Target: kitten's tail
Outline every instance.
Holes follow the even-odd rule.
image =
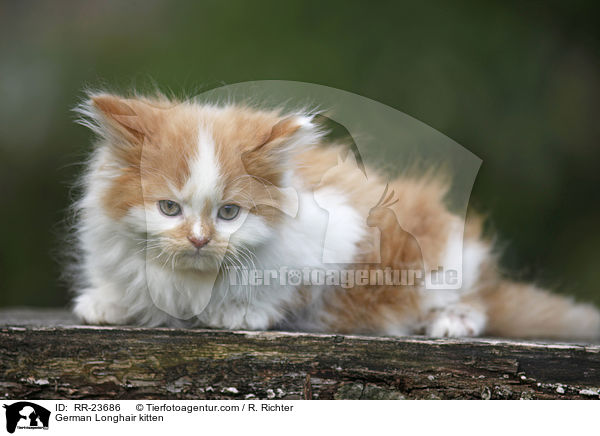
[[[572,299],[551,293],[533,286],[509,281],[503,281],[497,286],[482,292],[482,296],[487,307],[488,323],[485,334],[492,336],[527,338],[534,338],[582,340],[600,339],[600,310],[589,304],[575,303]]]

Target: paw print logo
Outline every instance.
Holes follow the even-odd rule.
[[[302,275],[300,271],[296,270],[293,270],[288,272],[287,276],[287,280],[288,284],[295,286],[296,286],[300,284],[302,279]]]

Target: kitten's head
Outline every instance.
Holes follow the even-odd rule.
[[[287,199],[282,190],[289,182],[291,164],[294,154],[317,142],[320,134],[309,116],[298,114],[287,115],[237,106],[215,106],[184,102],[173,102],[163,98],[126,98],[105,94],[94,94],[78,111],[84,116],[82,121],[102,138],[87,183],[104,187],[96,200],[102,209],[111,219],[121,224],[131,239],[147,246],[148,258],[174,268],[205,270],[219,268],[222,260],[235,264],[237,259],[248,259],[255,248],[269,240],[281,221]]]

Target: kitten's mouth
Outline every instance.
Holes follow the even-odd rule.
[[[212,256],[207,250],[203,248],[198,248],[200,249],[195,249],[187,250],[182,253],[185,256],[196,258],[200,258]]]
[[[179,270],[189,270],[204,271],[213,270],[219,262],[217,256],[204,248],[199,249],[187,249],[175,252],[169,251],[151,251],[147,252],[147,261],[160,266],[174,271]]]
[[[206,270],[218,268],[219,260],[215,254],[203,249],[197,250],[189,250],[182,253],[181,254],[178,261],[176,262],[176,266],[185,269]]]

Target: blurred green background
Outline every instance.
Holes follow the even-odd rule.
[[[69,188],[80,168],[76,165],[90,148],[90,132],[74,123],[70,109],[78,102],[86,85],[125,89],[154,81],[162,88],[181,93],[194,93],[224,84],[250,80],[274,79],[310,82],[339,88],[377,100],[415,117],[457,141],[484,160],[472,196],[472,205],[489,214],[491,227],[498,232],[505,268],[519,278],[530,279],[600,304],[599,232],[600,132],[600,3],[592,1],[496,2],[432,2],[278,1],[179,2],[162,0],[82,2],[80,1],[0,1],[0,187],[2,195],[0,222],[0,306],[19,305],[59,306],[68,303],[68,291],[57,279],[61,268],[55,259],[63,237],[60,225],[69,201]]]

